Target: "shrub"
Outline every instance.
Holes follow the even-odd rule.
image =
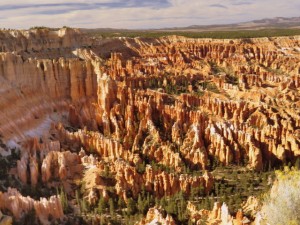
[[[233,75],[229,74],[230,75],[226,75],[225,79],[227,83],[234,85],[238,85],[238,77],[237,77]]]
[[[269,196],[265,198],[263,206],[261,211],[263,220],[262,224],[281,225],[285,225],[300,224],[300,171],[292,169],[285,168],[285,171],[281,172],[277,171],[276,176],[277,179],[272,187],[271,192]]]

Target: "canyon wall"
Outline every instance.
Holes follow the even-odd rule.
[[[79,180],[84,180],[82,197],[94,206],[99,199],[115,196],[127,202],[129,198],[137,198],[142,191],[150,192],[155,198],[170,197],[181,191],[189,196],[193,189],[202,187],[206,195],[213,190],[214,177],[209,171],[220,165],[242,165],[258,171],[265,170],[266,166],[276,166],[283,163],[294,162],[300,157],[300,123],[299,110],[300,102],[299,89],[300,85],[299,66],[300,48],[299,37],[223,40],[195,39],[173,36],[155,39],[131,38],[97,39],[83,35],[77,30],[67,28],[56,31],[45,29],[35,29],[28,31],[0,30],[0,121],[1,153],[8,153],[13,147],[21,150],[16,162],[14,175],[26,186],[49,188],[62,185],[70,198],[74,199]],[[60,219],[63,215],[58,198],[54,196],[38,201],[30,197],[24,197],[13,188],[1,195],[8,203],[0,203],[0,209],[8,210],[17,220],[34,208],[43,224],[47,222],[47,207],[57,206],[58,210],[53,217]],[[216,214],[212,219],[241,224],[244,215],[230,216],[225,206],[216,205],[212,212],[193,212],[198,216]],[[15,195],[20,205],[17,211],[11,200]],[[157,213],[157,209],[151,209],[148,221]],[[165,219],[172,225],[173,219],[160,218],[158,222]],[[220,210],[226,214],[227,218],[221,216]]]
[[[28,130],[46,120],[47,116],[58,110],[70,111],[70,122],[81,127],[88,125],[89,129],[98,130],[105,136],[111,136],[115,140],[121,140],[117,156],[125,157],[127,150],[135,150],[140,148],[152,158],[157,160],[163,155],[171,159],[173,165],[181,165],[183,160],[169,147],[168,141],[180,146],[179,151],[184,160],[192,166],[206,169],[209,158],[213,157],[224,164],[249,162],[249,166],[261,170],[265,162],[287,161],[299,155],[298,129],[300,121],[297,107],[299,96],[295,90],[299,88],[298,37],[285,38],[240,40],[222,40],[191,39],[179,37],[168,37],[146,42],[141,39],[122,39],[123,45],[116,40],[96,42],[82,35],[75,30],[65,29],[58,31],[2,31],[4,38],[13,37],[10,44],[4,40],[1,56],[1,91],[6,94],[1,96],[1,108],[5,109],[1,114],[0,121],[12,121],[0,125],[1,134],[8,137],[24,135],[24,130]],[[23,50],[27,48],[37,48],[36,52],[44,52],[44,48],[73,50],[72,57],[50,59],[41,57],[25,58]],[[99,58],[108,52],[108,46],[115,42],[120,44],[120,53],[112,53],[110,58]],[[166,93],[167,89],[187,86],[185,90],[179,90],[183,94]],[[161,148],[157,145],[145,146],[147,141],[160,142]],[[207,83],[216,89],[213,93],[204,87]],[[87,99],[95,99],[99,106],[91,105],[94,100],[84,103]],[[39,44],[44,38],[43,49],[38,49]],[[92,46],[90,50],[83,50],[88,44]]]

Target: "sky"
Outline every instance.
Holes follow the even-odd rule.
[[[66,26],[82,28],[115,28],[138,29],[178,27],[197,25],[225,24],[243,22],[259,19],[279,17],[289,17],[300,16],[300,0],[0,0],[0,28],[11,28],[24,29],[36,26],[59,27]]]

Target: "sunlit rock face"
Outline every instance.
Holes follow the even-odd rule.
[[[42,224],[50,224],[48,221],[49,215],[56,219],[63,218],[64,214],[60,199],[58,196],[52,196],[48,199],[42,198],[38,201],[35,200],[27,196],[27,197],[22,196],[16,189],[11,189],[9,188],[7,192],[4,193],[0,192],[0,198],[1,202],[0,206],[1,210],[8,210],[13,216],[15,220],[18,220],[33,209],[35,210],[37,217]]]
[[[206,224],[211,225],[238,225],[249,224],[252,222],[245,216],[244,216],[242,211],[241,210],[237,212],[234,216],[230,215],[229,210],[226,204],[225,203],[221,204],[218,202],[215,203],[212,210],[211,211],[203,209],[199,210],[198,211],[196,206],[190,202],[189,202],[187,206],[187,209],[189,213],[189,217],[191,218],[193,222],[197,224],[201,224],[201,222],[206,221]]]
[[[107,41],[95,41],[81,34],[78,30],[64,29],[57,31],[36,30],[30,31],[2,31],[1,76],[1,107],[3,111],[0,118],[3,122],[0,126],[1,133],[5,136],[23,138],[29,133],[35,135],[34,130],[40,125],[49,126],[54,119],[50,115],[54,112],[69,112],[69,121],[73,126],[81,128],[85,126],[106,136],[110,136],[115,140],[122,140],[119,151],[135,150],[140,148],[152,158],[161,161],[168,156],[174,165],[180,165],[182,159],[199,168],[207,168],[209,158],[215,158],[224,164],[248,162],[250,167],[260,170],[265,162],[284,161],[299,155],[298,127],[299,125],[298,106],[299,70],[298,37],[266,39],[252,39],[250,43],[242,40],[223,40],[191,39],[172,36],[145,42],[141,39],[114,39]],[[176,154],[168,142],[179,145],[180,158]],[[162,145],[154,148],[146,143],[151,140]],[[109,46],[115,44],[115,52],[109,58]],[[207,88],[207,82],[215,89]]]
[[[26,31],[0,31],[0,129],[1,139],[9,148],[20,148],[20,155],[16,162],[15,174],[21,184],[34,188],[40,185],[49,188],[62,186],[73,200],[80,180],[84,180],[85,199],[94,205],[101,197],[108,199],[113,194],[127,202],[129,198],[137,198],[142,191],[147,191],[156,197],[171,196],[181,191],[188,195],[196,188],[202,187],[206,194],[213,189],[214,178],[210,172],[214,165],[243,165],[261,172],[266,166],[294,160],[299,155],[300,121],[299,115],[300,98],[299,37],[267,38],[244,40],[225,40],[195,39],[173,36],[156,39],[129,38],[95,39],[82,34],[77,30],[67,28],[56,31],[41,29]],[[8,203],[0,203],[0,209],[8,209],[17,220],[34,207],[41,223],[47,223],[48,208],[54,206],[58,209],[51,216],[59,219],[64,216],[58,198],[54,196],[38,201],[30,197],[24,197],[12,188],[1,195]],[[216,205],[211,212],[198,212],[193,214],[206,215],[225,224],[238,224],[243,215],[230,216],[225,205]],[[149,212],[149,221],[159,214],[155,208]],[[12,191],[18,200],[10,203]],[[169,225],[174,223],[171,217],[167,219]],[[192,176],[191,171],[198,172]]]
[[[149,209],[149,210],[147,213],[146,218],[142,219],[138,224],[139,225],[156,224],[174,225],[176,225],[176,223],[172,216],[168,214],[165,216],[162,215],[162,209],[154,207],[154,208]]]

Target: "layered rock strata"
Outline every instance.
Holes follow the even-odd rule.
[[[92,204],[96,204],[100,195],[106,199],[117,194],[126,201],[130,197],[136,198],[143,189],[158,198],[171,196],[180,191],[189,194],[193,188],[203,187],[207,194],[212,188],[213,178],[208,171],[216,165],[244,165],[259,171],[270,165],[296,161],[300,156],[300,110],[300,83],[299,68],[300,46],[299,37],[270,38],[231,40],[193,39],[174,36],[153,39],[131,38],[96,39],[83,35],[77,30],[67,28],[56,31],[40,29],[26,31],[0,30],[0,135],[5,147],[21,149],[16,171],[18,178],[24,185],[52,187],[61,183],[73,199],[78,179],[85,180],[87,192],[84,197]],[[7,193],[2,193],[1,209],[9,210],[16,219],[34,208],[41,222],[46,221],[49,206],[58,208],[53,218],[61,218],[63,214],[57,197],[39,201],[23,197],[15,190],[10,189]],[[203,211],[191,214],[211,216],[211,220],[226,224],[240,224],[244,217],[239,213],[234,220],[225,206],[215,205],[213,212]],[[13,194],[19,205],[14,207]],[[203,170],[202,175],[190,173]]]
[[[11,189],[9,188],[7,192],[4,193],[0,192],[0,210],[7,210],[12,213],[13,217],[17,220],[21,219],[24,215],[34,209],[39,220],[43,224],[51,224],[48,220],[49,216],[55,219],[62,219],[64,215],[63,210],[59,196],[52,196],[48,199],[42,198],[38,201],[35,200],[29,197],[25,197],[20,194],[16,189]]]
[[[156,208],[151,208],[147,213],[146,218],[142,219],[143,220],[139,222],[138,225],[155,224],[175,225],[176,225],[175,221],[168,213],[165,217],[162,213],[162,209],[158,208],[154,207]]]
[[[247,217],[243,216],[242,210],[237,212],[235,217],[231,216],[227,206],[224,202],[222,206],[221,204],[217,202],[215,203],[213,208],[212,211],[201,209],[203,210],[197,210],[195,205],[194,205],[190,202],[189,201],[187,208],[189,212],[191,220],[194,222],[197,224],[200,224],[206,221],[208,221],[204,224],[215,225],[247,225],[251,224],[251,222]]]

